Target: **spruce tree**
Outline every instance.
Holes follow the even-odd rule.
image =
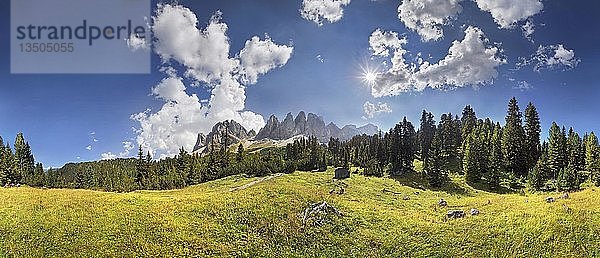
[[[525,139],[525,132],[522,126],[522,116],[516,99],[514,96],[509,102],[505,127],[503,131],[502,144],[502,150],[506,168],[515,178],[527,176],[527,163]]]
[[[433,114],[427,112],[423,110],[420,123],[421,122],[419,131],[418,135],[419,141],[419,151],[421,156],[421,160],[423,160],[423,162],[427,162],[429,159],[429,151],[431,147],[436,128]]]
[[[148,168],[146,164],[143,152],[141,145],[139,147],[138,153],[138,157],[136,163],[136,170],[135,181],[140,189],[145,189],[146,185],[145,185],[147,178],[148,173],[147,168]]]
[[[465,140],[477,124],[477,119],[476,114],[472,107],[468,105],[463,108],[461,120],[460,120],[462,128],[461,132],[462,136],[462,139]]]
[[[503,161],[501,141],[502,137],[502,130],[499,123],[494,127],[492,136],[488,147],[489,149],[489,168],[486,176],[488,184],[491,189],[497,189],[500,185],[500,179],[503,172]]]
[[[543,188],[545,180],[544,179],[544,175],[545,175],[547,171],[547,167],[544,159],[540,158],[529,174],[528,177],[528,183],[532,188],[536,190],[540,190]]]
[[[35,162],[31,150],[29,143],[26,142],[24,138],[23,133],[18,133],[15,142],[15,161],[17,165],[17,171],[13,176],[12,181],[16,183],[25,183],[30,184],[33,176],[35,167]]]
[[[430,155],[428,155],[427,159],[424,163],[423,169],[430,186],[435,187],[439,187],[446,181],[447,175],[446,170],[445,159],[442,148],[442,136],[440,132],[436,131],[432,140],[432,143],[430,151]]]
[[[480,181],[485,172],[489,170],[488,144],[486,144],[486,131],[483,123],[477,126],[468,136],[466,141],[463,160],[463,169],[468,183],[475,183]]]
[[[525,126],[524,126],[526,138],[527,166],[528,170],[534,167],[536,163],[540,156],[541,147],[540,142],[540,138],[541,128],[539,115],[535,106],[530,102],[529,103],[525,110]]]
[[[555,122],[553,122],[550,128],[549,134],[548,145],[548,151],[547,164],[551,179],[557,179],[558,173],[566,167],[565,153],[567,152],[565,135],[563,133]]]
[[[598,139],[592,131],[586,138],[585,143],[585,168],[591,175],[596,185],[600,187],[600,148],[599,144]]]
[[[578,134],[574,132],[573,128],[570,128],[567,140],[567,146],[568,164],[572,165],[575,171],[583,171],[585,167],[585,154],[583,148],[582,140]]]
[[[570,164],[569,165],[565,167],[560,169],[559,172],[557,179],[557,186],[559,191],[571,191],[579,189],[579,181],[577,176],[577,172],[574,167]]]

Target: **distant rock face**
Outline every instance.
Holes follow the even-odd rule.
[[[255,138],[257,140],[265,139],[280,140],[284,140],[299,135],[312,136],[316,137],[322,142],[328,142],[330,138],[337,138],[341,140],[348,140],[355,136],[364,134],[371,135],[378,133],[378,127],[374,125],[370,124],[358,128],[354,125],[347,125],[340,129],[336,124],[330,123],[326,125],[322,117],[312,113],[308,113],[308,115],[302,110],[294,119],[291,113],[287,114],[284,120],[280,123],[276,116],[271,116],[264,127],[259,131]]]
[[[205,136],[201,133],[198,136],[197,141],[193,150],[194,152],[204,147],[212,145],[218,145],[223,144],[226,140],[228,145],[235,144],[240,142],[242,140],[248,139],[254,136],[256,132],[252,131],[248,132],[242,125],[233,120],[225,120],[227,121],[220,122],[214,125],[210,133]]]

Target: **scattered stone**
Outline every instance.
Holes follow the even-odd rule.
[[[305,226],[310,223],[315,226],[323,226],[331,220],[331,216],[343,217],[343,213],[342,213],[333,206],[324,201],[321,203],[314,203],[310,205],[306,208],[302,214],[303,222]]]
[[[569,199],[570,197],[568,193],[564,193],[560,198],[561,199]]]
[[[440,202],[439,200],[438,205],[442,207],[446,207],[448,204],[444,199],[440,199]]]
[[[16,185],[16,187],[20,187],[21,186],[18,182]]]
[[[458,218],[463,218],[465,216],[465,212],[461,210],[451,210],[447,212],[447,218],[455,219]]]
[[[350,177],[350,171],[348,169],[344,168],[336,168],[335,171],[335,179],[345,179]]]
[[[555,198],[551,197],[546,197],[545,201],[548,203],[550,203],[555,202]]]
[[[409,196],[405,196],[404,195],[403,200],[410,200],[410,197]]]
[[[421,194],[417,191],[413,194],[417,195]]]
[[[471,215],[474,216],[479,215],[480,211],[478,209],[472,208],[470,212]]]

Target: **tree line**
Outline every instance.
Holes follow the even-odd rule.
[[[396,176],[413,171],[413,158],[423,161],[423,177],[434,187],[439,187],[449,180],[447,176],[451,173],[463,174],[469,184],[484,184],[491,189],[498,189],[504,182],[508,187],[515,188],[529,186],[537,190],[556,190],[565,191],[578,190],[582,182],[589,181],[600,186],[600,149],[596,135],[592,132],[586,133],[582,137],[572,128],[559,127],[554,121],[550,127],[548,139],[541,141],[541,128],[539,114],[533,102],[527,105],[523,115],[516,99],[509,100],[504,126],[488,118],[478,118],[472,107],[468,105],[464,108],[460,117],[450,113],[441,115],[437,124],[432,113],[423,110],[418,131],[415,132],[412,124],[405,119],[387,132],[371,136],[357,136],[342,145],[350,155],[350,161],[355,165],[363,167],[365,175],[382,176],[386,174]]]
[[[534,104],[529,103],[522,114],[516,98],[512,98],[508,104],[504,125],[487,118],[478,118],[472,107],[467,105],[459,116],[449,113],[440,115],[438,123],[433,114],[423,109],[418,130],[405,118],[388,131],[370,135],[359,135],[345,142],[331,138],[327,144],[321,144],[316,137],[300,138],[284,147],[270,147],[257,150],[245,150],[242,144],[230,145],[227,130],[222,133],[205,155],[188,153],[183,147],[175,157],[156,160],[140,147],[137,158],[106,160],[67,164],[61,168],[45,171],[40,163],[35,163],[29,144],[20,132],[15,138],[14,149],[0,139],[0,183],[63,188],[80,188],[110,191],[131,191],[141,189],[174,189],[209,181],[237,174],[260,176],[276,173],[290,173],[297,170],[308,171],[325,171],[328,166],[343,167],[363,167],[363,175],[401,177],[415,172],[415,161],[422,161],[422,171],[417,172],[433,187],[440,187],[449,181],[450,173],[462,174],[470,185],[481,185],[493,190],[503,186],[515,189],[527,186],[537,190],[557,190],[566,191],[577,190],[583,182],[588,181],[600,186],[600,146],[594,132],[586,133],[582,137],[572,128],[559,127],[556,123],[552,123],[547,140],[541,141],[540,117]]]

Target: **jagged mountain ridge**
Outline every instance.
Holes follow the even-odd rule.
[[[332,122],[326,125],[322,117],[312,113],[308,113],[308,116],[304,111],[300,111],[294,119],[292,114],[288,113],[283,121],[279,122],[278,118],[272,114],[266,125],[259,131],[255,138],[257,140],[265,139],[280,140],[284,140],[299,135],[312,136],[316,137],[322,142],[328,142],[330,138],[337,138],[341,140],[348,140],[357,135],[366,134],[370,135],[375,134],[379,131],[377,126],[370,124],[360,127],[353,125],[347,125],[341,128]]]
[[[317,137],[320,141],[324,143],[328,142],[330,138],[337,138],[343,141],[348,140],[355,136],[364,134],[371,135],[375,134],[379,131],[378,127],[372,124],[368,124],[361,127],[353,125],[347,125],[341,128],[332,122],[326,125],[322,117],[312,113],[307,114],[301,110],[295,118],[290,111],[281,123],[275,115],[271,116],[264,127],[257,133],[252,130],[248,131],[240,124],[233,120],[223,121],[214,125],[210,133],[206,135],[199,133],[193,150],[194,152],[208,146],[220,144],[224,141],[223,136],[227,130],[227,139],[228,145],[235,144],[243,140],[263,140],[267,139],[274,140],[286,140],[299,135]]]
[[[256,132],[253,130],[248,131],[240,124],[233,120],[225,120],[227,121],[220,122],[214,125],[211,131],[206,136],[200,132],[195,145],[193,151],[196,151],[204,147],[212,145],[220,145],[225,139],[223,135],[227,134],[227,141],[228,145],[237,143],[243,140],[251,138],[255,136]]]

